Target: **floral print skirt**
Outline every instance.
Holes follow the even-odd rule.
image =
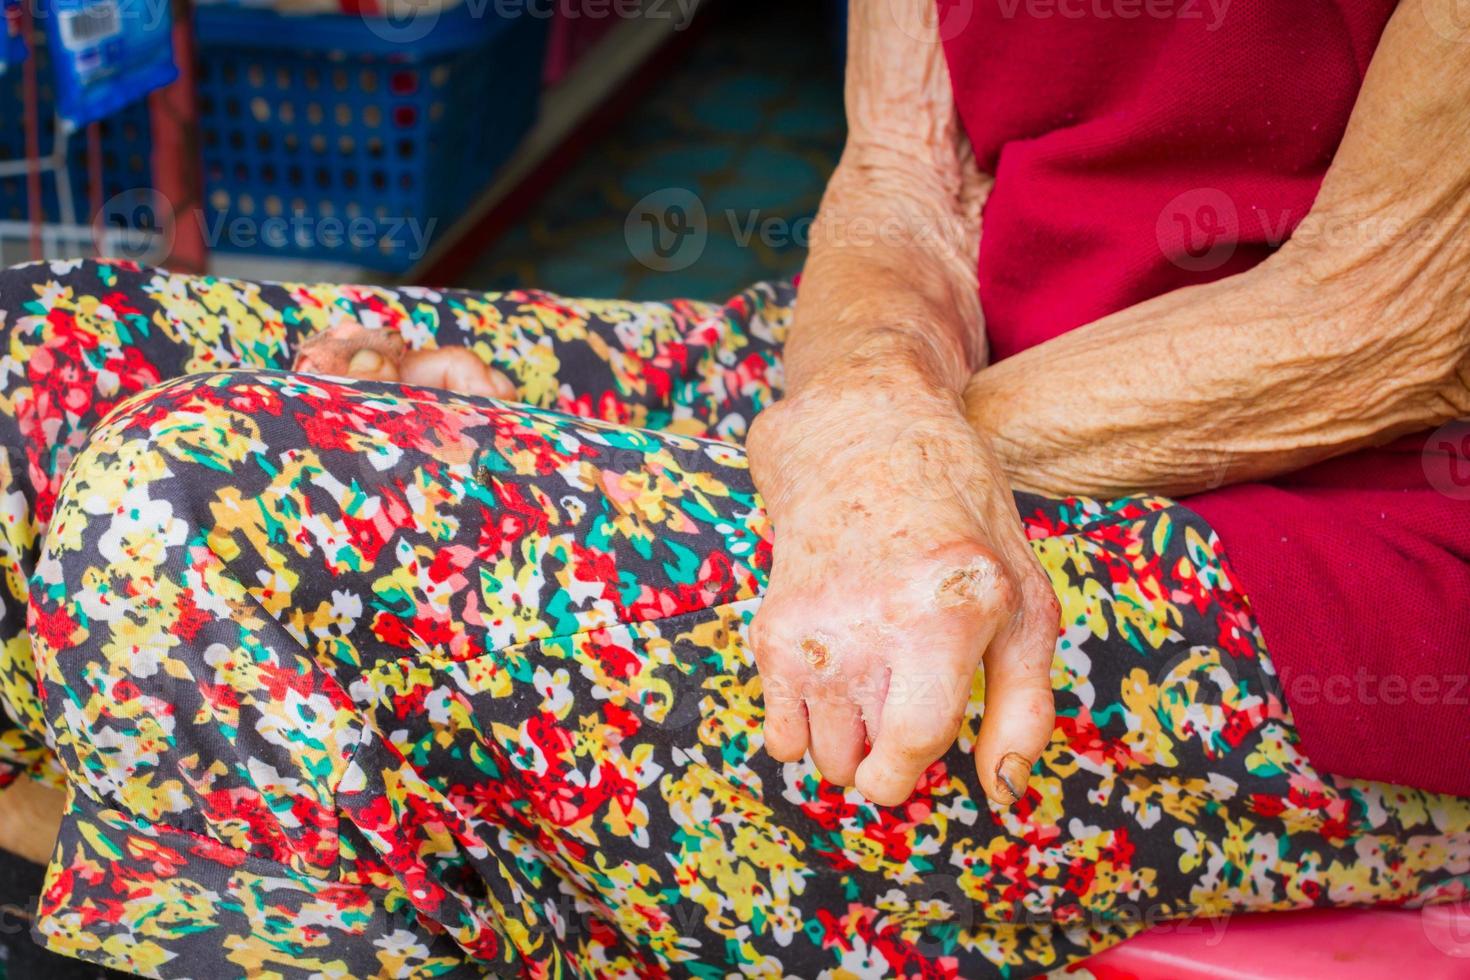
[[[761,687],[745,634],[769,572],[772,536],[739,443],[750,419],[779,392],[791,286],[758,285],[724,304],[587,302],[548,295],[262,284],[180,276],[124,264],[47,263],[0,273],[0,546],[5,581],[0,663],[0,782],[23,772],[68,788],[68,810],[41,900],[37,937],[55,951],[156,977],[1022,977],[1072,963],[1160,921],[1261,910],[1463,899],[1470,876],[1470,801],[1326,775],[1304,758],[1253,617],[1214,532],[1190,510],[1168,500],[1017,497],[1021,517],[1064,610],[1052,669],[1059,723],[1021,801],[1002,811],[983,798],[968,757],[980,719],[980,677],[958,742],[902,806],[880,807],[763,752]],[[524,404],[284,372],[303,337],[344,319],[402,334],[413,347],[466,343],[517,381]]]

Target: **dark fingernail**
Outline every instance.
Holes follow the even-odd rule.
[[[1011,752],[1005,755],[996,767],[995,774],[999,783],[1010,795],[1011,799],[999,801],[1008,806],[1019,800],[1026,790],[1033,765],[1018,753]]]

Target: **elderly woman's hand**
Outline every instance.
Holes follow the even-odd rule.
[[[409,349],[396,332],[370,329],[354,323],[342,323],[329,328],[303,342],[296,356],[293,370],[309,373],[358,379],[395,382],[447,389],[460,394],[475,395],[511,400],[516,397],[516,387],[506,375],[490,367],[473,352],[459,345],[418,351]]]
[[[991,798],[1006,804],[1018,798],[1053,727],[1049,676],[1058,618],[1055,593],[1028,547],[1007,482],[988,448],[963,417],[958,397],[900,369],[857,380],[840,364],[830,381],[820,378],[759,416],[748,439],[753,472],[775,527],[775,556],[768,592],[752,626],[752,640],[765,691],[767,749],[775,758],[793,762],[808,750],[826,780],[856,787],[871,801],[892,805],[907,799],[925,770],[954,743],[983,659],[987,711],[974,755],[980,779]]]
[[[992,181],[976,165],[958,118],[930,0],[854,0],[850,14],[847,91],[848,141],[814,223],[795,316],[785,351],[786,398],[758,416],[747,439],[753,475],[774,524],[774,560],[767,593],[751,629],[764,687],[766,750],[780,760],[796,760],[807,750],[826,779],[855,787],[875,803],[898,804],[910,795],[927,768],[954,744],[973,690],[984,680],[985,714],[973,752],[979,779],[990,799],[1004,806],[1016,801],[1052,732],[1054,714],[1050,675],[1058,621],[1056,595],[1028,546],[1009,486],[987,441],[965,420],[960,393],[987,355],[975,273],[982,205]]]

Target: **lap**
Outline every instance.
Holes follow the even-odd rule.
[[[23,633],[28,580],[64,474],[96,424],[120,402],[167,380],[193,373],[235,368],[286,369],[301,339],[343,321],[400,333],[412,348],[465,344],[517,381],[520,398],[534,406],[628,425],[739,440],[751,418],[779,392],[781,347],[794,293],[789,284],[758,285],[724,303],[646,303],[571,299],[531,290],[500,292],[271,283],[183,275],[121,262],[43,262],[0,271],[0,484],[5,517],[0,530],[0,787],[22,771],[53,779],[30,655]]]
[[[808,763],[776,764],[761,751],[761,689],[744,633],[763,589],[772,536],[737,446],[421,390],[244,372],[179,381],[143,395],[97,430],[66,486],[33,593],[48,712],[77,797],[52,874],[51,942],[87,954],[82,922],[114,878],[152,883],[159,873],[237,891],[268,879],[309,906],[327,884],[371,890],[370,907],[397,909],[423,937],[449,937],[487,962],[560,962],[582,971],[689,970],[700,961],[773,973],[882,972],[899,963],[969,976],[1056,966],[1135,931],[1140,911],[1154,918],[1346,902],[1427,900],[1470,870],[1470,804],[1320,775],[1301,754],[1252,617],[1208,526],[1181,506],[1151,497],[1111,502],[1019,496],[1020,511],[1064,609],[1052,674],[1060,722],[1023,800],[1008,812],[989,808],[966,756],[980,719],[980,677],[958,742],[903,807],[879,808],[822,781]],[[196,901],[166,923],[134,909],[115,945],[156,958],[226,945],[259,956],[260,929],[281,929],[315,954],[333,934],[302,929],[303,912],[265,927]],[[384,969],[382,915],[349,929],[353,973]],[[244,869],[225,888],[217,865]]]

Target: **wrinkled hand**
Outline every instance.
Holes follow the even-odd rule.
[[[774,525],[774,560],[767,593],[752,625],[752,641],[765,692],[765,748],[779,761],[796,761],[808,750],[826,780],[856,788],[875,803],[895,806],[910,795],[921,776],[956,740],[978,668],[985,669],[985,713],[974,757],[980,781],[990,799],[1007,806],[1023,793],[1032,766],[1050,737],[1054,720],[1050,670],[1058,623],[1058,605],[1049,581],[1027,545],[1010,489],[987,444],[965,421],[959,398],[916,379],[893,376],[864,382],[813,380],[799,393],[758,415],[748,439],[752,473]]]
[[[356,324],[344,323],[332,327],[306,340],[298,351],[293,370],[302,372],[359,379],[395,382],[446,389],[457,393],[511,400],[516,399],[516,386],[505,374],[490,367],[471,351],[459,345],[419,351],[409,350],[399,335],[393,331],[368,329]]]

